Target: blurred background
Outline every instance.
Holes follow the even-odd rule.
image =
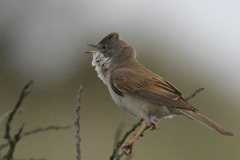
[[[83,46],[87,43],[96,43],[111,32],[119,32],[124,40],[134,47],[138,53],[137,58],[144,66],[171,82],[187,97],[200,87],[206,88],[189,102],[194,106],[199,109],[201,113],[238,135],[230,139],[217,133],[200,124],[186,118],[178,117],[161,121],[158,125],[160,130],[146,132],[144,137],[137,141],[133,149],[133,159],[145,159],[184,160],[189,159],[200,160],[204,159],[213,160],[237,160],[240,156],[240,123],[239,119],[240,109],[239,104],[240,84],[239,64],[240,56],[240,1],[206,1],[190,0],[180,1],[176,0],[160,1],[127,0],[117,1],[104,0],[100,1],[76,0],[69,1],[59,0],[44,1],[12,0],[0,0],[0,116],[14,107],[19,97],[22,88],[32,77],[36,77],[36,82],[31,88],[31,92],[20,107],[25,109],[24,114],[17,114],[13,120],[11,134],[16,133],[21,125],[25,123],[24,131],[55,124],[64,125],[72,125],[75,121],[76,93],[82,83],[83,89],[81,105],[81,147],[83,159],[93,160],[98,159],[108,159],[112,153],[114,142],[114,136],[120,123],[125,123],[123,133],[138,121],[123,111],[114,103],[109,94],[107,88],[99,78],[91,64],[92,56],[84,53],[93,48]],[[38,158],[66,160],[75,159],[76,155],[75,141],[75,126],[67,130],[51,131],[29,136],[22,139],[17,146],[14,157],[23,159]],[[4,136],[4,121],[0,126],[0,137]],[[6,139],[0,138],[0,144],[4,143]],[[7,149],[0,152],[3,156]]]

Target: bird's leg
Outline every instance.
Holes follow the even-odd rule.
[[[132,154],[132,150],[134,142],[135,142],[144,130],[148,125],[150,123],[148,122],[144,124],[134,137],[131,141],[126,141],[122,147],[122,148],[130,146],[129,147],[129,152],[124,153],[128,156]]]

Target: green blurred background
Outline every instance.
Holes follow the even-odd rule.
[[[240,109],[239,105],[240,81],[240,20],[240,1],[209,1],[187,0],[183,1],[173,0],[165,1],[141,0],[103,1],[75,0],[70,1],[58,0],[47,1],[9,0],[0,0],[0,115],[12,109],[16,103],[22,88],[32,77],[36,77],[36,84],[31,87],[31,92],[21,106],[27,111],[18,115],[13,119],[11,134],[16,133],[20,126],[25,123],[24,131],[28,131],[38,127],[42,127],[54,124],[73,125],[75,120],[76,94],[81,84],[83,85],[81,117],[81,146],[83,159],[93,160],[98,159],[108,159],[112,152],[115,132],[122,121],[125,125],[124,132],[138,121],[117,107],[111,98],[106,87],[98,77],[94,69],[91,65],[92,56],[84,53],[91,48],[83,46],[87,43],[95,43],[111,32],[119,32],[124,40],[133,46],[138,52],[137,58],[143,65],[172,83],[187,97],[200,87],[204,87],[206,89],[189,102],[194,106],[199,109],[201,113],[225,127],[238,136],[229,139],[217,133],[200,124],[186,118],[176,117],[167,120],[163,119],[159,124],[160,130],[146,132],[144,137],[137,141],[133,149],[134,155],[133,159],[190,160],[238,160],[240,156],[240,123],[239,119]],[[33,158],[40,158],[64,160],[75,159],[76,154],[75,143],[75,126],[70,129],[58,131],[51,131],[30,136],[20,140],[13,157],[26,159]],[[4,122],[0,126],[0,137],[4,135]],[[0,144],[4,143],[6,139],[1,138]],[[5,155],[6,149],[0,154]]]

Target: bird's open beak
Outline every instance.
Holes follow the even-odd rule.
[[[89,44],[84,45],[86,46],[90,46],[96,48],[97,48],[97,45]],[[86,51],[88,52],[84,52],[87,53],[94,54],[98,52],[96,51]]]

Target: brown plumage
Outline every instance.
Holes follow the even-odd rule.
[[[138,66],[140,73],[136,72],[136,71],[129,68],[127,72],[125,68],[124,77],[121,69],[117,69],[112,72],[111,77],[111,83],[113,84],[112,88],[113,87],[117,94],[122,94],[122,92],[136,97],[140,99],[143,99],[154,103],[166,105],[166,106],[176,108],[180,112],[186,116],[197,121],[206,126],[226,136],[234,136],[234,134],[229,131],[206,117],[198,113],[196,108],[192,107],[189,103],[185,101],[180,91],[178,90],[171,84],[164,79],[153,73],[149,71],[142,66]],[[144,72],[148,72],[148,74],[144,74]]]
[[[196,109],[189,104],[182,98],[182,94],[172,85],[164,79],[151,72],[142,66],[138,66],[139,71],[133,70],[130,68],[125,68],[123,69],[119,68],[114,70],[111,75],[111,83],[119,90],[127,94],[129,94],[138,98],[146,100],[154,103],[163,104],[169,106],[173,106],[177,108],[188,109],[193,111],[197,111],[197,109]],[[136,67],[134,66],[139,64],[137,63],[136,63],[129,67]]]
[[[228,136],[235,136],[234,134],[223,127],[217,124],[208,118],[204,116],[197,112],[189,111],[191,110],[181,109],[177,109],[181,112],[190,118],[195,120],[208,127],[214,130],[223,135]]]
[[[97,72],[99,77],[107,86],[112,97],[116,104],[130,114],[139,119],[143,119],[144,124],[134,138],[130,141],[125,143],[124,147],[129,146],[131,151],[127,155],[131,154],[133,144],[144,129],[149,125],[154,124],[154,126],[161,117],[170,117],[173,115],[182,115],[197,121],[214,130],[226,136],[234,136],[234,134],[214,122],[202,115],[198,113],[198,110],[185,101],[181,92],[175,88],[172,84],[159,76],[153,73],[144,67],[137,61],[135,49],[122,40],[118,33],[112,33],[108,35],[95,45],[90,44],[88,45],[98,49],[100,52],[92,51],[86,52],[93,54],[93,59],[92,64]]]

